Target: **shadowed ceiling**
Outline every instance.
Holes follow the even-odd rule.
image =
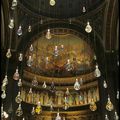
[[[71,0],[55,0],[56,2],[57,3],[53,6],[50,6],[49,1],[50,0],[34,0],[36,1],[30,0],[20,0],[20,4],[21,2],[22,4],[25,8],[29,10],[35,14],[41,15],[43,16],[62,18],[62,19],[64,18],[68,18],[75,17],[83,15],[82,8],[83,10],[83,6],[85,6],[87,12],[88,12],[98,7],[104,0],[73,0],[75,1]]]

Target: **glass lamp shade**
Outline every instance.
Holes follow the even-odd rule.
[[[38,86],[38,82],[36,76],[35,76],[32,81],[32,85],[34,86]]]
[[[54,1],[56,0],[50,0],[50,5],[53,6],[54,6],[56,2]]]
[[[24,60],[23,59],[23,55],[24,54],[20,53],[18,59],[20,61]]]
[[[119,90],[117,90],[117,94],[116,98],[119,99]]]
[[[15,74],[14,72],[13,79],[15,80],[19,80],[19,76],[18,69],[17,67]]]
[[[22,101],[22,99],[19,91],[18,94],[15,99],[16,103],[21,103]]]
[[[105,88],[107,88],[107,84],[105,80],[104,79],[103,86]]]
[[[16,115],[19,117],[23,115],[23,111],[22,110],[21,105],[20,103],[16,111]]]
[[[62,120],[59,114],[59,112],[58,112],[56,117],[55,120]]]
[[[69,89],[68,87],[65,93],[67,96],[70,95]]]
[[[12,56],[11,51],[9,48],[6,54],[6,57],[9,58]]]
[[[36,113],[39,114],[42,112],[42,108],[40,102],[38,102],[35,110]]]
[[[50,107],[50,111],[51,111],[55,110],[53,109],[53,105],[51,103]]]
[[[108,96],[108,100],[106,106],[106,110],[111,111],[115,108],[114,107],[110,99],[109,94]]]
[[[97,106],[93,99],[92,100],[90,104],[90,106],[89,106],[91,111],[96,111],[97,110]]]
[[[2,82],[5,86],[6,85],[8,84],[8,79],[6,74],[5,77]]]
[[[1,87],[1,91],[5,91],[6,89],[6,84],[3,83]]]
[[[17,0],[13,0],[12,3],[12,7],[16,7],[17,5]]]
[[[35,107],[32,107],[32,109],[31,114],[34,115],[35,115]]]
[[[47,86],[45,80],[42,86],[44,88],[48,87]]]
[[[30,92],[32,95],[33,91],[32,93],[32,88],[30,88],[29,90],[29,94]]]
[[[2,103],[1,108],[1,118],[5,117],[4,116],[3,105]]]
[[[10,19],[10,22],[8,26],[11,30],[12,29],[14,28],[14,19]]]
[[[76,90],[80,90],[80,82],[79,84],[78,79],[76,79],[76,81],[74,85],[74,89]]]
[[[28,32],[31,32],[32,28],[30,24],[28,27]]]
[[[86,11],[86,10],[85,6],[83,6],[82,11],[84,14]]]
[[[6,120],[9,116],[4,110],[4,117]]]
[[[22,34],[22,29],[21,25],[20,25],[17,31],[17,35],[21,36]]]
[[[115,110],[114,119],[115,120],[119,120],[119,117],[116,111]]]
[[[95,77],[100,77],[101,75],[101,73],[98,67],[98,65],[95,66],[96,68],[94,72]]]
[[[88,34],[89,33],[92,31],[92,27],[91,27],[89,22],[87,22],[87,24],[85,28],[85,30]]]
[[[107,113],[105,116],[105,120],[109,120]]]
[[[27,61],[27,66],[30,67],[33,65],[33,60],[31,56],[30,55]]]
[[[51,35],[50,29],[48,29],[46,34],[46,38],[49,39],[51,39],[52,36]]]
[[[19,88],[20,87],[22,86],[22,82],[21,79],[19,79],[18,84]]]
[[[31,53],[34,49],[33,50],[33,46],[32,43],[29,49]]]
[[[2,94],[1,93],[1,98],[4,99],[6,98],[6,94],[4,90]]]

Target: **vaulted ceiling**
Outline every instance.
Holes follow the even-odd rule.
[[[77,72],[78,77],[79,75],[86,74],[81,77],[85,78],[85,83],[90,82],[91,79],[95,80],[92,73],[94,69],[93,64],[93,58],[95,54],[98,60],[99,66],[105,75],[105,64],[108,63],[108,69],[112,71],[116,70],[116,66],[113,66],[118,56],[119,31],[118,0],[55,0],[56,2],[55,6],[50,6],[49,0],[18,0],[18,7],[14,10],[11,9],[12,0],[2,0],[1,9],[1,24],[2,22],[1,31],[1,39],[2,59],[3,72],[2,74],[4,77],[5,67],[5,60],[4,62],[6,52],[9,47],[12,51],[12,57],[9,62],[10,62],[9,69],[11,75],[16,67],[18,57],[18,53],[23,52],[28,58],[29,48],[32,43],[35,48],[38,41],[38,46],[39,52],[34,51],[34,56],[35,60],[38,60],[39,64],[39,74],[36,70],[34,71],[35,66],[30,69],[24,66],[25,68],[24,74],[24,78],[26,78],[26,85],[30,86],[29,82],[31,77],[33,77],[36,72],[41,84],[43,79],[50,84],[54,80],[58,84],[62,84],[64,85],[69,82],[69,85],[73,84],[73,80],[76,75],[76,71],[70,72],[65,73],[64,66],[65,62],[68,58],[64,57],[69,54],[69,58],[73,60],[74,56],[77,61]],[[54,50],[54,46],[61,44],[65,46],[65,51],[61,54],[58,60],[53,58],[52,51]],[[48,28],[50,28],[54,37],[51,41],[45,39],[45,34]],[[10,30],[8,27],[10,17],[15,19],[15,26],[13,30]],[[93,29],[91,33],[89,34],[85,32],[85,27],[88,20]],[[22,36],[17,36],[16,32],[20,24],[22,26],[23,34]],[[50,64],[46,67],[44,63],[44,58],[49,57]],[[32,30],[29,34],[28,30],[28,26],[31,24]],[[86,67],[81,67],[85,65],[81,62],[89,63],[91,64]],[[53,76],[51,72],[53,70],[57,73],[53,75],[56,78],[51,79]],[[83,7],[86,7],[86,12],[83,12]],[[105,62],[105,54],[108,58]],[[111,54],[114,57],[116,58],[111,59]],[[61,77],[60,74],[61,70],[63,73]],[[59,43],[57,39],[62,39]],[[85,54],[87,59],[85,62]],[[63,38],[64,35],[68,37]],[[62,77],[65,79],[58,79]],[[98,84],[96,82],[93,86]],[[36,52],[39,58],[36,56]],[[111,60],[113,64],[111,66]],[[74,44],[72,43],[74,39]],[[84,51],[85,47],[87,49]]]

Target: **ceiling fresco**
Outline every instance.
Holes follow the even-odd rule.
[[[74,76],[77,74],[85,73],[89,71],[90,72],[93,68],[93,59],[94,53],[93,51],[87,43],[82,39],[74,35],[70,34],[63,34],[61,35],[52,35],[52,38],[50,39],[46,39],[46,37],[41,37],[34,41],[33,44],[32,43],[34,49],[33,52],[30,52],[29,48],[26,53],[26,59],[28,59],[30,55],[31,56],[32,56],[33,61],[33,65],[29,68],[28,66],[27,69],[38,74],[48,76],[67,77]],[[56,47],[58,51],[57,52],[59,53],[55,53],[55,51]]]

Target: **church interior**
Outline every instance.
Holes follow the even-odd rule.
[[[4,120],[119,120],[119,43],[119,0],[2,0],[1,3],[1,102],[1,119]]]

